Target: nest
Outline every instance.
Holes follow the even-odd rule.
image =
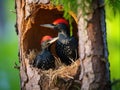
[[[26,61],[28,69],[27,72],[28,70],[30,74],[31,72],[32,74],[29,75],[31,75],[34,73],[35,74],[37,72],[38,72],[37,75],[41,76],[40,77],[40,79],[39,83],[42,87],[45,90],[46,90],[49,88],[51,89],[58,90],[54,88],[63,88],[67,89],[70,88],[71,84],[72,86],[74,82],[75,84],[77,80],[78,75],[77,77],[78,74],[79,76],[80,70],[79,72],[80,68],[79,70],[80,62],[80,60],[77,60],[71,64],[72,65],[67,66],[62,63],[61,62],[59,58],[55,57],[55,66],[56,66],[54,70],[53,69],[45,70],[39,69],[32,66],[32,64],[36,55],[38,54],[38,52],[34,50],[30,51],[30,55],[29,53],[25,58],[27,62]],[[32,76],[36,77],[34,75]],[[30,76],[32,77],[30,79],[34,77]],[[45,89],[45,87],[47,88],[47,89]],[[30,69],[31,67],[31,70],[29,70]],[[43,85],[45,85],[44,87]],[[46,84],[45,83],[46,81]],[[46,86],[49,86],[47,87]]]

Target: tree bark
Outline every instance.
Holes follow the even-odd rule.
[[[49,0],[15,0],[16,4],[16,11],[17,15],[16,24],[16,30],[18,34],[19,42],[19,50],[20,70],[21,86],[21,90],[81,90],[110,90],[109,66],[108,61],[108,57],[107,52],[108,54],[106,43],[105,19],[104,15],[103,8],[95,8],[92,13],[86,15],[87,22],[82,15],[83,12],[80,9],[79,12],[80,12],[78,16],[82,16],[78,18],[78,30],[77,28],[77,24],[74,20],[72,24],[73,26],[73,35],[77,38],[79,38],[79,50],[80,60],[78,60],[71,65],[70,66],[66,66],[62,65],[57,62],[56,61],[58,67],[54,70],[51,69],[46,71],[41,70],[33,67],[32,64],[34,59],[37,54],[37,52],[41,50],[39,43],[40,39],[45,35],[50,35],[54,37],[58,35],[56,31],[50,31],[49,29],[40,27],[40,24],[51,23],[56,19],[62,17],[63,17],[63,11],[62,6],[54,6],[50,4]],[[99,7],[99,2],[98,0],[94,0],[93,4],[93,8],[95,6]],[[52,45],[52,52],[56,57],[55,49],[54,51],[55,45]],[[80,78],[80,73],[82,76],[82,81]],[[81,64],[81,69],[80,67]]]
[[[78,23],[79,48],[79,52],[81,63],[81,72],[80,79],[82,79],[81,90],[109,90],[111,89],[110,82],[109,64],[108,59],[108,54],[106,38],[106,30],[105,17],[104,6],[100,6],[104,4],[104,1],[102,0],[93,0],[92,3],[92,10],[90,10],[90,12],[84,16],[81,15],[85,12],[79,10],[79,13],[80,17]]]

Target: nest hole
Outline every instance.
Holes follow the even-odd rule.
[[[24,29],[26,29],[22,32],[23,34],[22,38],[23,44],[23,52],[27,54],[30,52],[28,51],[35,50],[39,51],[41,50],[40,43],[41,38],[45,35],[49,35],[53,37],[56,37],[58,33],[57,31],[50,29],[39,26],[42,24],[52,23],[55,19],[63,17],[63,11],[62,11],[58,9],[62,7],[61,6],[57,7],[59,6],[55,7],[54,5],[54,7],[49,4],[45,6],[44,4],[39,4],[41,5],[31,6],[35,8],[32,10],[32,14],[30,15],[28,19],[25,20]],[[75,21],[74,20],[72,24],[73,26],[73,35],[77,38],[78,38],[77,35],[77,25]],[[51,52],[52,50],[55,55],[54,44],[51,49]]]
[[[41,27],[40,28],[40,24],[43,24],[52,23],[55,19],[63,17],[63,14],[64,12],[57,8],[61,8],[61,6],[59,7],[55,7],[54,5],[54,7],[49,4],[48,5],[46,4],[47,5],[39,4],[41,5],[31,6],[32,8],[32,13],[27,19],[26,18],[24,22],[24,26],[23,30],[24,29],[22,33],[22,43],[23,47],[22,48],[24,56],[27,56],[27,58],[31,63],[33,59],[34,61],[35,56],[39,53],[36,53],[39,51],[40,53],[41,48],[40,43],[41,38],[45,35],[49,35],[53,37],[56,37],[58,33],[57,31],[51,29],[51,30],[47,28]],[[51,69],[49,70],[40,72],[43,76],[43,73],[45,77],[48,77],[48,73],[49,74],[51,73],[52,76],[51,77],[53,82],[56,77],[60,77],[62,79],[68,80],[72,79],[73,80],[76,76],[74,75],[77,75],[79,67],[80,62],[79,61],[81,60],[77,60],[77,61],[73,63],[69,66],[61,65],[62,64],[58,65],[61,67],[57,67],[57,69],[51,71]],[[78,38],[77,35],[77,24],[74,20],[72,24],[73,26],[73,35],[77,38]],[[55,44],[53,44],[51,48],[51,50],[53,54],[56,58],[58,58],[55,51]],[[49,81],[51,81],[50,77],[49,76]],[[33,67],[31,67],[34,69],[37,69]]]

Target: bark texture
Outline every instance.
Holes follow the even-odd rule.
[[[79,11],[80,19],[79,17],[78,25],[79,47],[79,51],[81,63],[81,72],[80,79],[82,79],[81,90],[109,90],[111,89],[110,82],[110,75],[109,70],[108,55],[106,39],[106,31],[105,18],[104,7],[100,7],[104,2],[101,0],[93,0],[92,5],[92,9],[89,13],[84,16],[82,16],[83,11]]]

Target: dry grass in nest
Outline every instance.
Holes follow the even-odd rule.
[[[59,58],[55,57],[55,63],[56,67],[53,71],[53,69],[46,70],[42,70],[37,68],[31,67],[34,69],[38,70],[38,71],[40,75],[45,77],[48,78],[49,84],[50,86],[52,82],[53,84],[53,82],[56,83],[57,78],[61,78],[65,80],[66,81],[70,81],[68,80],[74,79],[75,75],[76,75],[79,68],[80,62],[80,60],[77,60],[71,64],[72,65],[67,66],[62,63],[61,62]],[[28,56],[27,54],[27,58],[29,59],[30,64],[33,63],[35,56],[39,53],[37,51],[33,50],[32,50]]]

